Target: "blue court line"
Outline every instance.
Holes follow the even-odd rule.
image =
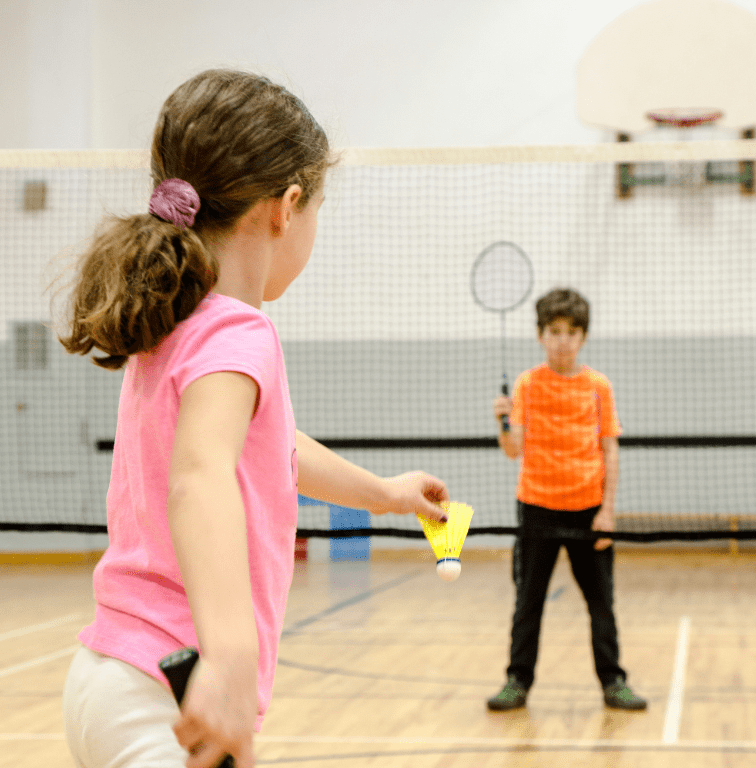
[[[397,682],[434,684],[447,685],[485,687],[490,688],[492,684],[490,679],[484,680],[474,680],[466,679],[426,677],[405,675],[398,675],[386,673],[373,673],[349,670],[338,667],[330,667],[302,663],[279,658],[278,665],[306,672],[311,672],[319,674],[334,675],[384,681],[388,680]]]
[[[566,588],[564,584],[553,591],[548,597],[548,601],[552,601],[557,599],[565,592]]]
[[[408,575],[402,576],[395,579],[380,586],[359,594],[333,605],[330,607],[311,616],[296,622],[283,630],[282,636],[290,635],[330,615],[369,599],[376,595],[394,588],[420,576],[424,571],[418,569]]]

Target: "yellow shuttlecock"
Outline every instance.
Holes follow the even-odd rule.
[[[437,559],[437,572],[440,578],[446,581],[453,581],[457,579],[461,571],[460,553],[464,542],[467,535],[474,510],[468,505],[458,502],[445,502],[441,505],[446,512],[448,517],[446,524],[431,519],[421,514],[416,515],[422,524],[425,535],[429,542]]]

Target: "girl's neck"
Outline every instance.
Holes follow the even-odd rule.
[[[252,287],[247,285],[242,281],[237,280],[229,276],[228,273],[221,270],[217,281],[212,290],[213,293],[224,295],[241,301],[259,310],[262,305],[262,290],[256,290]]]
[[[262,306],[265,287],[271,256],[270,250],[262,239],[246,228],[236,228],[229,233],[219,237],[206,239],[206,243],[218,262],[218,278],[212,290],[216,293],[234,298],[258,309]]]

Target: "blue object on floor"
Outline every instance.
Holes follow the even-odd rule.
[[[323,506],[329,508],[330,518],[330,529],[335,530],[340,530],[356,528],[362,529],[371,527],[370,513],[366,511],[330,504],[299,495],[299,506]],[[370,560],[370,536],[358,536],[356,537],[334,538],[329,539],[329,552],[331,561]]]
[[[334,561],[355,560],[368,560],[370,556],[370,536],[361,536],[359,537],[335,538],[330,539],[330,559]],[[370,514],[365,510],[359,510],[330,504],[330,526],[332,530],[339,530],[355,528],[371,528]]]

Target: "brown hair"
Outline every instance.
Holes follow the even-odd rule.
[[[200,208],[193,225],[182,230],[147,213],[124,218],[108,218],[81,257],[68,313],[70,334],[59,339],[68,352],[85,355],[95,347],[106,354],[93,360],[96,364],[112,370],[122,367],[130,354],[151,350],[174,329],[177,323],[189,316],[218,280],[218,266],[206,247],[202,235],[226,231],[257,202],[283,195],[292,183],[302,186],[299,206],[303,208],[323,184],[326,172],[334,162],[325,133],[299,99],[264,77],[232,70],[207,70],[178,87],[165,101],[156,125],[151,149],[151,174],[154,187],[170,177],[190,182],[200,197]]]
[[[574,327],[580,328],[587,334],[590,317],[590,311],[588,301],[574,290],[569,288],[557,288],[542,296],[536,303],[537,322],[539,333],[543,333],[546,326],[560,318],[568,318]]]

